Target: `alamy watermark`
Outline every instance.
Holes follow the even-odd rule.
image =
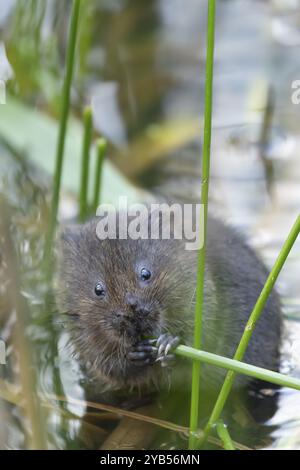
[[[186,250],[195,250],[203,248],[204,236],[204,208],[202,204],[180,204],[154,203],[149,205],[143,204],[132,204],[128,205],[127,197],[120,197],[119,200],[118,208],[110,204],[102,204],[98,207],[96,216],[100,218],[96,229],[98,238],[102,240],[107,239],[128,239],[136,240],[140,239],[144,240],[149,239],[156,240],[160,239],[165,240],[175,239],[180,240],[184,240]]]
[[[294,91],[292,92],[291,99],[292,103],[296,105],[300,104],[300,80],[294,80],[291,85],[291,87]]]

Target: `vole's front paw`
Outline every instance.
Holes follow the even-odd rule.
[[[169,334],[162,334],[156,339],[146,339],[141,341],[135,345],[133,349],[128,355],[129,359],[137,366],[143,366],[152,365],[156,362],[160,362],[162,367],[172,366],[175,361],[175,355],[171,353],[180,343],[180,337],[175,337]]]
[[[158,349],[157,355],[156,362],[160,362],[162,367],[172,366],[175,361],[175,355],[170,352],[175,349],[180,343],[180,338],[177,336],[175,337],[169,334],[163,334],[159,336],[156,342],[156,346]]]
[[[155,346],[156,340],[146,339],[136,344],[133,349],[128,355],[129,359],[137,366],[143,366],[150,365],[154,364],[158,356],[158,347]]]

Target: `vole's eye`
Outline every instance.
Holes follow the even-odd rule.
[[[104,297],[106,292],[105,293],[105,289],[102,283],[100,282],[98,282],[95,287],[95,294],[99,297],[103,298]]]
[[[141,279],[144,281],[146,281],[150,279],[151,277],[151,272],[146,268],[142,268],[140,274]]]

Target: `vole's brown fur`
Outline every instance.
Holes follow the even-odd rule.
[[[93,376],[107,384],[110,388],[163,386],[165,376],[159,363],[139,363],[131,359],[131,354],[145,337],[157,337],[163,333],[179,336],[182,343],[192,346],[194,317],[197,259],[198,252],[185,250],[184,240],[99,240],[96,234],[97,219],[83,225],[66,229],[61,237],[59,263],[59,305],[61,310],[69,314],[73,340],[83,363]],[[246,322],[267,277],[267,271],[254,252],[236,232],[215,219],[210,219],[208,227],[208,242],[206,260],[205,303],[203,323],[203,349],[232,358],[243,331]],[[277,293],[273,292],[268,301],[261,319],[258,323],[246,353],[245,360],[249,363],[275,370],[278,366],[280,335],[280,303]],[[209,366],[203,366],[204,381],[209,387],[219,383],[225,372]],[[177,383],[187,387],[182,371],[190,368],[185,365],[184,369],[175,365]],[[95,295],[95,286],[100,280],[105,289],[105,296],[101,299]],[[151,278],[145,282],[140,279],[141,268],[151,270]]]

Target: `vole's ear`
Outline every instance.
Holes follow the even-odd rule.
[[[81,234],[81,227],[79,226],[74,225],[72,226],[67,226],[61,227],[61,228],[58,233],[58,246],[59,252],[63,255],[69,254],[73,251],[75,251],[76,246],[78,246],[80,240]]]
[[[62,312],[68,311],[68,302],[70,302],[68,297],[69,287],[72,281],[72,276],[76,269],[78,261],[78,255],[80,240],[80,235],[81,231],[79,226],[75,225],[71,226],[61,226],[57,232],[56,254],[57,256],[56,261],[57,261],[56,265],[57,269],[54,278],[54,282],[56,294],[56,300],[58,308]]]
[[[61,228],[59,232],[59,240],[63,243],[71,244],[74,243],[78,243],[80,237],[81,231],[80,227],[75,225],[73,226],[66,226]]]
[[[80,227],[75,225],[73,226],[67,226],[61,227],[57,235],[57,262],[59,271],[62,279],[63,279],[65,271],[69,269],[69,266],[74,264],[78,262],[78,254],[80,251],[79,247],[80,245]]]

